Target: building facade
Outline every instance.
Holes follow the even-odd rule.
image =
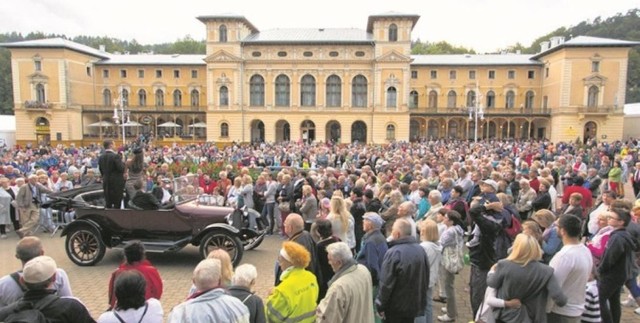
[[[90,144],[110,138],[131,140],[142,134],[151,134],[161,143],[210,141],[223,144],[233,142],[329,141],[380,144],[395,140],[419,140],[433,138],[481,139],[486,138],[508,139],[548,138],[554,141],[592,138],[615,140],[622,138],[628,52],[635,42],[580,36],[567,41],[558,37],[543,43],[540,53],[533,55],[508,54],[498,55],[411,55],[411,33],[420,16],[410,14],[388,13],[369,16],[366,29],[281,29],[260,31],[241,15],[218,15],[197,17],[206,27],[206,55],[167,55],[110,53],[62,39],[48,39],[1,44],[11,50],[17,144],[63,143]]]

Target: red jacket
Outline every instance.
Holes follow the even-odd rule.
[[[116,303],[115,288],[115,280],[120,273],[129,270],[137,270],[145,277],[146,283],[146,288],[145,299],[154,298],[160,300],[163,290],[163,283],[159,273],[155,267],[146,259],[133,264],[122,263],[117,270],[112,273],[109,283],[109,303],[111,308],[115,308]]]

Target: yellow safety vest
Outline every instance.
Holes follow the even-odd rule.
[[[281,282],[274,290],[272,294],[268,297],[266,305],[266,316],[268,322],[314,322],[315,318],[316,302],[319,291],[316,278],[314,274],[302,268],[291,268],[283,273]]]

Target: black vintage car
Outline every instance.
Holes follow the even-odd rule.
[[[193,190],[195,181],[193,177],[181,177],[174,180],[173,205],[167,209],[151,210],[141,210],[130,207],[123,209],[104,209],[104,195],[100,184],[83,187],[49,195],[51,207],[61,212],[75,212],[75,219],[63,229],[61,236],[66,236],[65,248],[68,257],[79,266],[89,266],[97,264],[104,256],[107,248],[122,248],[126,242],[133,240],[141,240],[148,252],[167,252],[178,251],[190,244],[199,247],[200,254],[204,259],[215,247],[228,251],[235,266],[240,262],[244,251],[255,248],[262,242],[265,232],[261,220],[259,230],[247,228],[242,221],[251,211],[253,216],[259,217],[258,212],[211,205]]]

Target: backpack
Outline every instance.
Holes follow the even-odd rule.
[[[511,217],[511,224],[510,226],[503,229],[509,238],[513,241],[518,234],[522,232],[522,227],[521,222],[515,215],[511,213],[510,215]]]
[[[5,318],[4,323],[48,323],[50,321],[41,310],[60,298],[56,295],[50,294],[35,303],[27,302],[20,300],[14,308],[12,313]]]

